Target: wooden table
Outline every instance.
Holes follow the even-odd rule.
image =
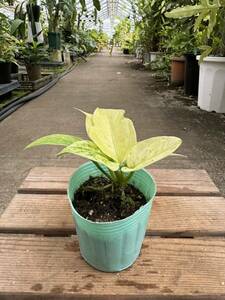
[[[225,299],[225,200],[221,197],[217,188],[204,170],[150,170],[158,185],[158,193],[153,206],[152,213],[141,255],[132,267],[120,273],[104,273],[95,270],[84,262],[80,255],[77,239],[66,194],[68,179],[73,172],[73,168],[34,168],[30,172],[6,210],[0,219],[0,299],[124,299]]]

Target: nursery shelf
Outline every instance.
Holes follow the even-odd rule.
[[[13,80],[9,83],[5,84],[0,84],[0,96],[2,96],[18,88],[19,86],[20,88],[20,84],[18,80]]]

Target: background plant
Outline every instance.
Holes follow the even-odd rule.
[[[199,30],[204,32],[202,35],[205,41],[205,43],[201,46],[201,50],[203,51],[202,55],[201,60],[206,56],[218,49],[218,52],[225,56],[224,44],[225,44],[224,28],[225,26],[224,12],[225,6],[225,0],[215,0],[211,1],[207,0],[202,0],[193,5],[189,5],[181,7],[176,8],[171,11],[166,13],[166,16],[170,18],[185,18],[193,16],[196,16],[195,24],[194,29],[195,32]],[[220,45],[217,37],[219,37],[221,41]],[[220,35],[220,29],[222,33]]]
[[[198,42],[196,34],[193,31],[193,17],[191,20],[189,17],[189,20],[178,20],[178,21],[171,24],[165,25],[163,29],[160,34],[161,38],[161,44],[160,42],[161,49],[172,57],[175,56],[181,56],[185,54],[196,54],[198,50]]]
[[[138,0],[136,2],[137,12],[139,16],[136,20],[135,27],[138,28],[140,43],[144,49],[144,52],[156,51],[160,51],[160,33],[163,28],[165,21],[164,13],[167,6],[166,1],[150,0]]]
[[[15,57],[15,55],[17,51],[18,40],[13,36],[11,34],[11,25],[8,19],[4,14],[0,13],[0,61],[3,62],[16,62]]]
[[[38,64],[45,59],[48,58],[48,53],[44,45],[34,41],[33,43],[29,43],[22,41],[20,41],[19,48],[19,59],[24,60],[22,61],[26,64]]]
[[[115,31],[113,37],[115,43],[121,45],[119,46],[123,49],[128,49],[132,52],[134,44],[134,35],[131,29],[131,22],[129,18],[127,17],[119,22],[115,27],[114,29]]]

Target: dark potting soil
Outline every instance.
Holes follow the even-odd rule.
[[[105,177],[90,177],[86,182],[81,185],[74,195],[74,199],[73,204],[78,213],[85,218],[97,222],[108,222],[122,219],[127,217],[131,215],[142,206],[146,204],[146,200],[144,196],[138,189],[133,186],[129,184],[125,187],[124,191],[120,188],[113,186],[111,182]]]

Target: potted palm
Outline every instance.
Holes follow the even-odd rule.
[[[59,25],[61,14],[62,5],[62,1],[54,0],[43,0],[43,3],[46,8],[48,21],[48,38],[49,48],[52,50],[60,50],[61,46],[61,39],[59,29]]]
[[[19,52],[19,56],[20,58],[25,64],[29,80],[33,81],[37,80],[41,78],[41,67],[40,63],[47,57],[48,57],[45,47],[41,44],[37,42],[28,43],[24,42],[20,42]]]
[[[161,38],[160,35],[161,32],[164,27],[165,23],[163,12],[165,11],[167,5],[168,5],[166,1],[137,1],[137,9],[140,16],[143,16],[138,20],[136,20],[136,27],[137,33],[139,37],[140,43],[143,49],[143,63],[150,63],[157,60],[162,54],[160,47]]]
[[[154,137],[137,143],[136,132],[132,121],[124,116],[125,111],[116,109],[103,109],[97,108],[93,114],[85,113],[86,119],[86,130],[90,140],[84,140],[78,137],[69,135],[55,134],[43,137],[29,144],[26,148],[43,145],[58,145],[66,147],[57,155],[72,154],[79,155],[92,161],[79,167],[70,178],[68,189],[68,196],[76,226],[81,254],[88,263],[97,269],[108,272],[120,271],[132,265],[139,255],[145,233],[152,204],[156,191],[156,185],[151,175],[143,168],[171,154],[180,146],[181,142],[180,138],[168,136]]]
[[[197,15],[195,26],[195,32],[199,31],[202,35],[204,41],[204,45],[200,47],[202,54],[199,58],[200,62],[199,89],[198,98],[198,104],[201,109],[208,111],[214,111],[224,113],[225,111],[225,2],[220,0],[210,3],[207,1],[201,0],[195,5],[184,6],[175,9],[168,13],[167,16],[173,18],[184,18]]]
[[[171,55],[171,81],[173,84],[182,85],[184,84],[186,94],[196,95],[198,86],[198,77],[196,73],[198,73],[198,64],[195,53],[197,52],[197,42],[196,37],[192,30],[193,24],[193,20],[189,19],[184,21],[180,20],[173,24],[167,25],[161,33],[162,39],[161,44],[167,54]]]

